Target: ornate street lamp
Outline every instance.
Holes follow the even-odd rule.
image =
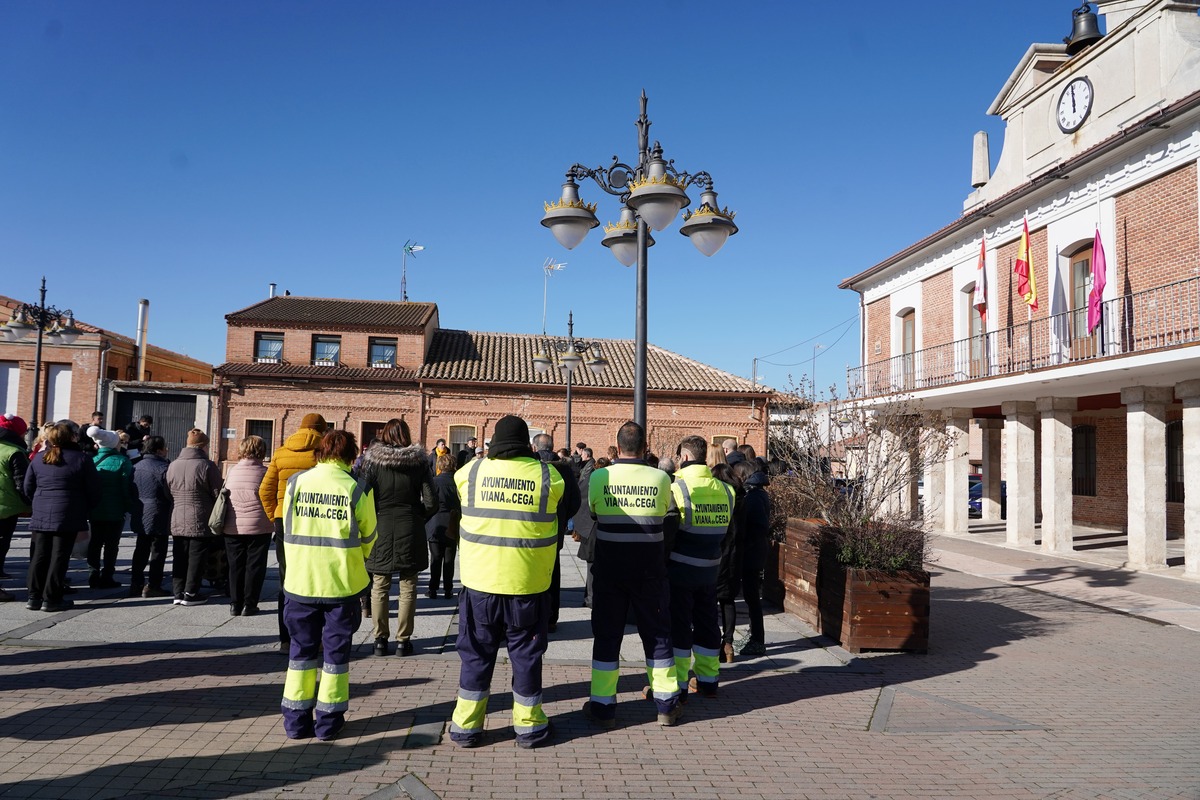
[[[46,305],[46,281],[43,275],[40,290],[39,305],[22,304],[13,309],[10,321],[0,326],[0,333],[7,342],[19,341],[36,332],[35,364],[32,409],[29,427],[26,435],[27,443],[31,447],[40,427],[38,420],[41,389],[41,362],[44,337],[49,337],[51,345],[72,345],[82,333],[74,324],[73,312]]]
[[[647,97],[643,90],[640,101],[640,116],[635,124],[638,130],[638,160],[632,167],[615,157],[608,167],[589,168],[577,162],[568,169],[560,200],[544,204],[545,214],[541,222],[565,248],[573,250],[599,222],[595,215],[596,205],[580,200],[577,181],[590,178],[604,191],[619,198],[622,204],[619,221],[605,226],[605,236],[602,242],[625,267],[637,263],[634,403],[634,421],[646,426],[647,363],[647,250],[654,242],[648,230],[662,231],[674,220],[679,211],[691,203],[685,189],[693,185],[701,187],[701,206],[685,216],[680,231],[706,256],[713,256],[737,230],[732,212],[719,206],[711,175],[706,172],[689,173],[677,171],[672,161],[665,160],[660,142],[649,143],[650,121],[647,116]]]
[[[556,351],[559,355],[559,367],[566,376],[566,446],[571,447],[572,401],[573,375],[584,363],[592,373],[598,375],[602,373],[609,363],[603,356],[599,342],[591,342],[575,338],[573,332],[573,312],[569,312],[568,329],[568,336],[566,340],[547,340],[546,347],[537,351],[532,359],[536,372],[543,374],[549,371],[554,363],[547,351]]]

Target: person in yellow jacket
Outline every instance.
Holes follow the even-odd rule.
[[[549,590],[557,552],[560,508],[565,485],[559,472],[536,457],[531,448],[528,426],[521,418],[509,415],[498,420],[486,459],[471,461],[454,474],[461,505],[459,555],[460,575],[463,589],[459,597],[457,650],[461,660],[459,691],[450,726],[451,739],[462,748],[482,745],[485,715],[498,648],[505,643],[512,671],[513,723],[517,744],[524,749],[548,744],[552,731],[542,707],[542,659],[545,652],[550,610]]]
[[[360,597],[370,584],[365,564],[377,538],[374,500],[368,487],[352,478],[350,467],[358,453],[354,435],[336,429],[326,433],[315,452],[318,464],[310,470],[293,475],[287,482],[282,508],[284,533],[283,544],[289,566],[284,582],[284,619],[290,638],[290,651],[282,704],[285,733],[294,740],[315,736],[323,741],[334,738],[344,725],[349,702],[349,662],[353,635],[361,623]]]
[[[283,446],[276,448],[272,454],[265,474],[259,488],[259,497],[268,518],[273,520],[275,530],[274,538],[280,586],[278,597],[278,625],[281,652],[288,652],[289,638],[283,617],[284,597],[282,588],[286,574],[286,556],[283,544],[283,500],[288,481],[294,474],[310,469],[317,463],[315,454],[327,426],[325,419],[318,413],[309,413],[303,417],[298,431],[287,438]]]

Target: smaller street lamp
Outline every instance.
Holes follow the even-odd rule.
[[[603,356],[599,342],[591,342],[575,338],[573,332],[573,312],[569,312],[568,329],[568,336],[566,340],[548,340],[545,348],[539,348],[532,359],[535,370],[538,374],[544,374],[551,370],[553,362],[548,350],[555,351],[560,354],[559,365],[566,377],[566,438],[568,447],[572,439],[571,431],[572,419],[572,394],[573,376],[578,369],[585,364],[592,374],[600,375],[609,364]]]
[[[44,276],[41,281],[39,305],[23,304],[13,309],[10,321],[0,326],[0,333],[6,341],[13,342],[23,340],[36,331],[37,337],[36,341],[33,397],[29,428],[26,435],[27,444],[31,446],[40,428],[39,413],[41,386],[41,367],[43,340],[48,336],[52,345],[72,345],[82,333],[75,325],[73,312],[46,305],[46,280]]]

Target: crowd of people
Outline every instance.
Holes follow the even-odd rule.
[[[701,436],[686,436],[671,457],[650,454],[642,427],[628,422],[599,459],[584,442],[556,451],[548,433],[530,437],[527,423],[513,415],[498,421],[486,452],[474,438],[453,454],[442,439],[427,453],[402,419],[391,419],[365,449],[347,431],[329,430],[320,414],[308,414],[265,463],[267,444],[253,435],[238,444],[238,459],[225,476],[208,455],[208,436],[198,428],[188,431],[186,445],[174,460],[147,415],[120,432],[106,429],[99,413],[85,430],[69,420],[44,425],[27,455],[24,420],[9,413],[0,419],[0,576],[18,517],[29,516],[28,609],[55,612],[71,608],[68,565],[78,540],[85,539],[91,588],[116,589],[117,550],[127,517],[136,539],[128,594],[192,607],[226,594],[233,617],[257,614],[273,539],[279,575],[278,619],[281,649],[289,655],[282,708],[287,736],[333,738],[342,727],[349,700],[348,666],[352,636],[366,617],[371,619],[375,656],[412,655],[419,576],[428,569],[427,598],[454,597],[455,559],[460,561],[458,649],[462,664],[450,738],[462,747],[478,746],[497,650],[504,643],[513,669],[513,722],[519,746],[536,747],[549,741],[553,731],[541,708],[541,658],[559,617],[561,550],[568,534],[578,543],[577,556],[587,562],[584,605],[590,607],[594,637],[591,691],[583,713],[601,728],[615,724],[619,650],[627,622],[636,624],[646,655],[646,698],[656,704],[659,724],[674,725],[690,694],[716,695],[720,663],[766,652],[760,587],[769,541],[770,504],[766,466],[749,445],[709,446]],[[736,597],[745,597],[750,635],[735,648]],[[393,575],[399,587],[394,639],[390,625]],[[171,589],[163,588],[169,540]]]

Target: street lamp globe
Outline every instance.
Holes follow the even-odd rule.
[[[652,157],[648,164],[645,177],[630,181],[630,195],[627,204],[638,212],[652,230],[661,231],[670,225],[680,210],[690,205],[690,199],[674,176],[667,174],[661,146],[656,142],[652,151]]]
[[[572,349],[563,355],[560,360],[563,369],[573,375],[582,363],[583,359]]]
[[[563,185],[561,199],[552,203],[544,202],[545,214],[540,224],[550,229],[558,242],[569,251],[581,243],[591,229],[598,226],[599,222],[594,213],[596,205],[585,203],[579,199],[577,184],[569,178]]]
[[[535,370],[539,374],[543,374],[550,370],[551,364],[551,360],[544,350],[539,349],[534,355],[532,360]]]
[[[638,253],[637,234],[637,223],[634,210],[625,205],[621,210],[619,222],[606,224],[604,228],[606,234],[601,244],[609,248],[614,257],[624,266],[629,267],[636,262]],[[652,246],[654,242],[653,238],[648,235],[647,246]]]
[[[694,211],[685,215],[684,222],[680,229],[681,234],[687,236],[703,255],[710,257],[720,250],[731,235],[739,231],[733,221],[734,214],[727,209],[721,210],[717,202],[715,191],[707,190],[702,193],[702,201],[700,207]]]
[[[71,345],[77,340],[82,333],[80,329],[76,327],[72,316],[69,313],[66,319],[66,325],[59,325],[57,328],[59,337],[61,342],[66,345]]]
[[[20,340],[34,333],[38,328],[26,321],[23,314],[14,314],[12,319],[10,319],[6,326],[6,335],[11,337],[11,340]]]

